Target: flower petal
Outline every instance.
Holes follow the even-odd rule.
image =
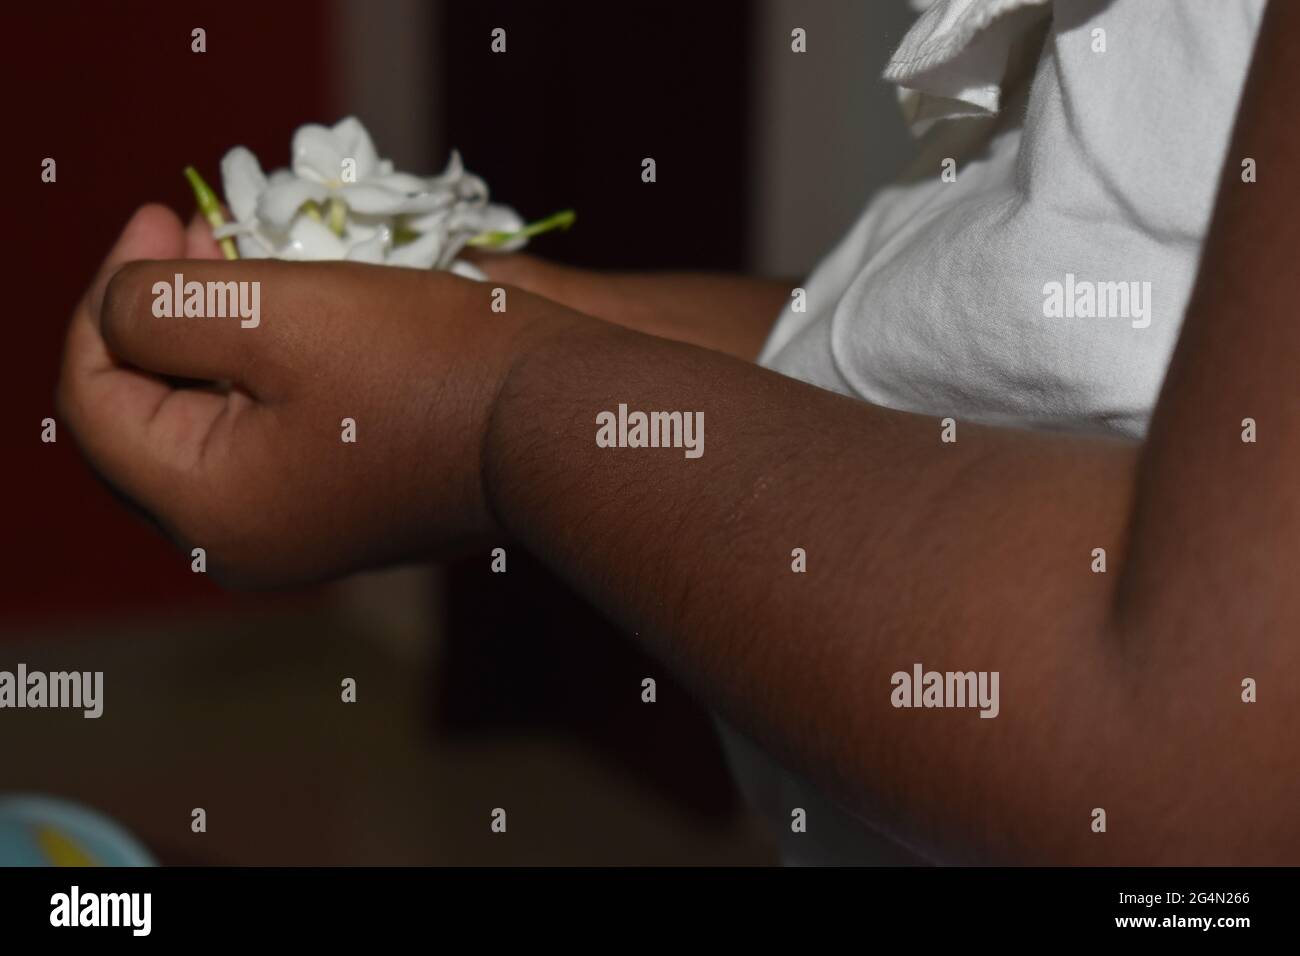
[[[281,254],[281,258],[301,260],[342,260],[347,250],[342,240],[323,224],[307,216],[300,216],[293,223],[289,231],[288,242]]]
[[[346,255],[346,260],[374,264],[384,264],[388,243],[388,236],[384,231],[380,230],[367,239],[353,243],[349,248]]]
[[[423,213],[410,216],[406,221],[407,226],[416,233],[424,233],[434,230],[445,232],[447,223],[452,215],[452,208],[448,206]]]
[[[437,260],[442,247],[443,237],[439,232],[429,232],[408,243],[392,248],[388,254],[387,265],[428,269],[432,267]]]
[[[374,227],[360,224],[350,218],[346,221],[344,240],[349,246],[369,240],[378,234],[380,230]]]
[[[510,207],[500,204],[489,204],[480,211],[480,225],[483,231],[517,232],[525,228],[525,223],[518,213]]]
[[[258,235],[250,233],[242,233],[235,236],[235,240],[239,255],[243,259],[275,258],[272,248],[264,243]]]
[[[468,231],[472,236],[487,231],[516,232],[524,228],[525,222],[509,207],[497,204],[472,205],[462,204],[453,211],[447,228],[452,231]]]
[[[451,262],[448,268],[449,271],[459,276],[477,281],[487,281],[487,275],[471,263],[459,259]]]
[[[351,158],[355,160],[356,181],[360,182],[369,178],[377,172],[379,158],[371,137],[362,123],[354,116],[349,116],[335,124],[332,131],[344,158]]]
[[[480,232],[488,232],[517,233],[524,229],[526,224],[516,211],[507,206],[498,204],[489,204],[480,211]],[[528,241],[527,236],[518,236],[493,247],[497,250],[505,252],[515,251],[524,247]]]
[[[291,152],[291,163],[294,173],[300,177],[322,183],[339,180],[342,174],[344,154],[339,140],[331,130],[316,124],[308,124],[299,128],[294,134]]]
[[[468,232],[462,231],[460,232],[453,232],[448,235],[436,261],[436,267],[442,269],[448,268],[457,255],[463,250],[471,236]]]
[[[221,162],[221,172],[225,197],[232,216],[241,221],[249,220],[253,217],[258,197],[267,186],[267,180],[255,155],[245,147],[235,147],[227,152]]]
[[[348,212],[346,223],[346,235],[349,241],[360,241],[368,239],[378,232],[383,231],[391,238],[394,227],[392,217],[359,214],[352,210]]]
[[[359,183],[342,186],[335,192],[348,205],[349,209],[363,215],[390,215],[427,212],[450,204],[453,198],[444,193],[427,193],[410,196],[369,183]]]
[[[399,193],[366,183],[346,184],[335,191],[337,196],[348,206],[348,210],[367,215],[391,215],[396,214],[405,197]]]
[[[279,231],[286,231],[304,203],[311,200],[322,203],[328,196],[328,189],[321,184],[301,179],[287,179],[268,187],[262,194],[257,204],[257,218],[272,228]]]
[[[429,187],[434,189],[454,186],[462,177],[465,172],[459,151],[453,149],[451,153],[447,167],[443,173],[428,180]]]
[[[405,173],[391,172],[373,175],[367,178],[366,183],[380,186],[407,195],[420,194],[431,191],[430,180]]]
[[[485,182],[478,176],[471,174],[465,174],[456,185],[456,191],[461,200],[472,203],[485,203],[488,197],[488,189]]]

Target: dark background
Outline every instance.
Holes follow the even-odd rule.
[[[675,15],[644,16],[630,31],[627,10],[609,3],[452,4],[443,11],[443,37],[488,37],[496,26],[507,24],[507,56],[493,53],[488,43],[446,43],[434,87],[455,91],[458,77],[475,77],[471,95],[451,95],[445,104],[446,124],[467,162],[530,220],[562,207],[579,210],[580,227],[538,246],[576,266],[648,269],[682,267],[738,272],[745,267],[748,189],[748,49],[741,43],[718,43],[718,37],[746,36],[751,8],[739,2],[667,6]],[[448,571],[448,665],[439,672],[443,717],[457,729],[503,723],[552,723],[585,740],[645,782],[698,812],[716,816],[733,813],[737,802],[708,720],[662,670],[541,566],[521,555],[505,577],[489,573],[485,560],[463,562]],[[646,675],[655,677],[667,707],[656,707],[651,721],[636,689]],[[658,182],[648,188],[639,174],[643,158],[654,157]]]
[[[0,712],[0,793],[46,792],[114,815],[167,863],[769,863],[775,855],[732,785],[708,715],[656,664],[520,550],[511,549],[507,575],[490,574],[486,556],[450,566],[370,574],[314,590],[254,597],[224,593],[108,495],[83,463],[68,432],[43,445],[66,318],[132,209],[154,199],[188,217],[193,205],[179,170],[193,162],[217,185],[219,157],[233,144],[249,145],[268,169],[285,164],[293,129],[356,112],[398,167],[427,174],[443,167],[449,146],[528,220],[571,206],[579,212],[575,229],[537,241],[533,252],[580,266],[648,269],[664,267],[802,274],[858,212],[862,201],[907,151],[890,92],[873,79],[908,20],[901,0],[877,16],[851,0],[681,3],[634,6],[590,3],[250,2],[125,2],[28,5],[6,14],[9,43],[1,68],[11,123],[3,158],[9,236],[4,257],[8,309],[3,386],[4,557],[0,585],[0,668],[105,670],[105,717],[93,722],[66,712]],[[790,25],[809,28],[809,55],[790,58]],[[510,812],[508,837],[488,833],[489,812],[500,805]],[[208,810],[209,833],[189,832],[190,808]],[[341,678],[358,680],[358,704],[339,703]],[[640,702],[645,676],[658,680],[658,704]],[[507,54],[490,52],[490,31],[507,29]],[[190,52],[192,28],[206,29],[208,53]],[[57,183],[39,181],[44,157],[57,159]],[[656,159],[658,182],[641,182],[641,159]]]

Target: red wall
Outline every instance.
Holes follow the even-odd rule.
[[[219,3],[97,2],[11,5],[5,12],[5,49],[0,63],[5,105],[3,147],[4,308],[0,380],[0,626],[96,614],[111,609],[138,611],[197,603],[227,603],[233,600],[188,568],[188,560],[118,504],[87,469],[66,430],[53,445],[40,442],[40,420],[51,415],[62,336],[70,311],[132,209],[149,200],[165,201],[187,219],[194,208],[180,171],[192,162],[214,183],[224,149],[242,143],[253,149],[268,168],[286,163],[291,132],[304,121],[334,121],[337,95],[331,69],[329,3],[223,1]],[[39,177],[44,157],[57,159],[57,184],[44,184]],[[191,53],[191,31],[198,26],[207,31],[207,53]]]

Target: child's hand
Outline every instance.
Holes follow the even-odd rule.
[[[491,311],[492,287],[440,273],[347,264],[211,261],[217,250],[202,228],[186,231],[169,211],[153,205],[135,214],[71,321],[59,389],[59,410],[96,468],[186,547],[204,547],[210,570],[235,583],[272,584],[319,578],[365,566],[459,547],[494,533],[494,523],[481,491],[480,451],[494,400],[521,345],[547,321],[574,314],[512,288],[506,313]],[[236,317],[160,317],[155,314],[155,282],[171,288],[177,272],[187,281],[261,283],[257,326]],[[232,383],[232,388],[176,387],[176,379]],[[355,421],[355,442],[344,442],[345,418]]]

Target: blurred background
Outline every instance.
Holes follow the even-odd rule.
[[[877,77],[914,15],[904,0],[767,0],[622,6],[606,3],[365,0],[220,3],[133,2],[28,4],[6,14],[11,46],[1,66],[12,117],[3,161],[11,236],[3,261],[10,306],[3,385],[4,546],[0,579],[0,670],[103,670],[105,712],[97,721],[71,711],[0,710],[0,794],[41,793],[79,802],[115,817],[164,864],[774,864],[774,845],[738,797],[708,714],[633,643],[515,547],[505,575],[490,573],[488,558],[364,575],[321,588],[266,597],[222,592],[95,481],[66,431],[44,444],[66,317],[132,209],[149,199],[166,202],[187,218],[194,206],[179,170],[192,162],[215,184],[224,150],[247,144],[269,169],[286,164],[293,129],[355,113],[369,128],[381,153],[413,173],[440,171],[451,147],[527,220],[573,206],[578,226],[536,242],[534,253],[587,267],[731,270],[794,278],[806,274],[911,153],[894,95]],[[491,810],[507,809],[508,834],[490,833]],[[656,158],[658,183],[640,182],[642,158]],[[658,703],[641,703],[642,678],[657,679]],[[207,810],[208,833],[190,832],[194,807]],[[807,53],[790,52],[793,28],[807,30]],[[355,678],[358,702],[341,703],[340,683]],[[191,53],[192,29],[206,30],[207,53]],[[493,28],[506,30],[506,53],[490,52]],[[40,181],[44,158],[57,160],[57,182]]]

